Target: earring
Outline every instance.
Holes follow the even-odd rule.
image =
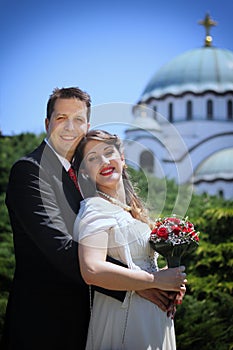
[[[90,179],[89,178],[88,174],[85,174],[83,173],[81,174],[83,179],[86,180]]]
[[[129,168],[128,167],[127,164],[124,164],[123,167],[125,169]]]

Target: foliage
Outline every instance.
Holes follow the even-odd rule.
[[[0,140],[0,171],[1,175],[0,182],[0,214],[1,218],[0,225],[0,335],[4,321],[4,317],[8,295],[14,271],[15,263],[12,233],[7,210],[5,203],[5,193],[7,185],[10,169],[12,165],[17,159],[33,150],[42,140],[46,136],[43,134],[37,136],[31,133],[27,133],[10,137],[9,135],[5,137],[1,135]]]
[[[178,192],[181,199],[189,204],[186,214],[194,224],[196,230],[200,231],[200,243],[198,249],[183,259],[182,262],[186,267],[188,278],[187,292],[182,304],[178,306],[175,322],[177,341],[177,349],[182,350],[213,350],[233,350],[233,258],[232,254],[233,248],[232,230],[233,214],[233,202],[224,200],[223,198],[204,195],[199,196],[193,193],[190,202],[188,185],[178,188],[174,181],[165,179],[156,179],[150,175],[130,168],[129,171],[133,181],[137,186],[139,195],[143,198],[153,218],[167,216],[173,212]],[[17,136],[0,138],[0,169],[1,173],[0,186],[0,210],[1,214],[0,231],[0,334],[3,326],[3,320],[9,291],[14,269],[14,257],[12,233],[7,211],[4,202],[6,189],[10,168],[15,160],[35,148],[40,142],[44,135],[22,134]],[[181,200],[176,209],[181,210],[183,205]]]
[[[178,308],[176,324],[176,328],[178,336],[178,349],[208,349],[228,350],[233,348],[233,331],[232,327],[233,319],[233,259],[232,255],[233,247],[233,241],[230,232],[229,220],[233,222],[233,216],[227,208],[227,205],[232,207],[232,202],[223,202],[221,199],[221,207],[217,207],[216,198],[212,198],[212,209],[206,209],[202,214],[201,222],[199,229],[204,228],[205,232],[202,231],[200,235],[201,238],[199,247],[192,257],[187,257],[184,262],[188,275],[188,279],[187,294],[182,305]],[[198,217],[198,212],[202,209],[201,205],[196,207],[196,211],[195,216]],[[184,317],[188,319],[188,324],[183,322]],[[217,215],[222,220],[216,220]],[[208,342],[204,343],[207,338]],[[213,203],[216,203],[214,208]]]
[[[13,163],[22,156],[28,153],[34,149],[41,141],[45,136],[45,134],[41,134],[38,136],[32,133],[24,133],[14,136],[0,136],[0,172],[1,176],[0,181],[0,193],[4,193],[6,189],[10,169]]]
[[[202,300],[197,300],[192,295],[187,294],[183,302],[179,307],[175,319],[175,325],[177,337],[177,349],[188,350],[192,349],[195,350],[231,350],[233,336],[232,323],[233,319],[232,314],[232,307],[228,308],[231,303],[232,305],[232,296],[225,294],[222,295],[222,303],[211,298],[207,298]]]
[[[197,196],[194,192],[186,214],[195,225],[196,230],[200,231],[200,244],[197,250],[181,260],[186,267],[186,271],[188,275],[188,282],[186,295],[182,304],[178,306],[175,322],[177,341],[177,348],[180,350],[188,350],[191,348],[194,350],[228,350],[233,349],[233,259],[232,253],[233,249],[232,227],[233,217],[233,202],[224,200],[223,198],[212,196],[205,194]],[[153,217],[157,217],[159,206],[161,207],[163,193],[166,192],[166,199],[161,216],[165,216],[169,215],[173,212],[174,204],[178,191],[176,184],[170,180],[152,179],[145,173],[129,169],[132,177],[138,185],[139,193],[149,206],[150,212]],[[150,198],[154,198],[154,202],[159,200],[160,202],[157,208],[155,202],[152,206],[148,200],[148,191],[150,191]],[[181,189],[183,195],[187,197],[188,189],[184,187]],[[159,266],[164,266],[164,259],[160,257],[159,262]]]

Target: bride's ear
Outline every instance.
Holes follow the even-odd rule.
[[[121,158],[124,170],[125,169],[127,169],[127,165],[125,161],[124,153],[122,153],[121,156]]]

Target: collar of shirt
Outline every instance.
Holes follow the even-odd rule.
[[[52,150],[56,155],[67,172],[68,172],[69,168],[70,170],[71,165],[69,161],[65,158],[58,154],[51,145],[46,138],[44,140],[46,143]]]

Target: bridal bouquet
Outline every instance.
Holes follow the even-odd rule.
[[[199,243],[199,232],[196,232],[193,224],[189,220],[188,222],[188,217],[184,218],[178,218],[175,214],[171,217],[166,217],[162,219],[160,218],[155,221],[155,226],[150,235],[149,241],[154,250],[156,251],[166,259],[168,267],[175,267],[180,266],[181,257],[186,255],[194,250],[198,247]],[[183,299],[181,291],[174,296],[173,302],[171,302],[170,309],[167,313],[168,317],[174,318],[176,311],[176,305],[181,304]]]
[[[154,250],[156,251],[165,258],[169,267],[175,267],[180,266],[181,257],[187,255],[198,247],[199,241],[199,232],[196,232],[193,224],[189,220],[188,222],[188,217],[184,218],[180,218],[175,215],[171,217],[166,217],[162,219],[160,218],[155,221],[155,226],[150,235],[150,243]]]

